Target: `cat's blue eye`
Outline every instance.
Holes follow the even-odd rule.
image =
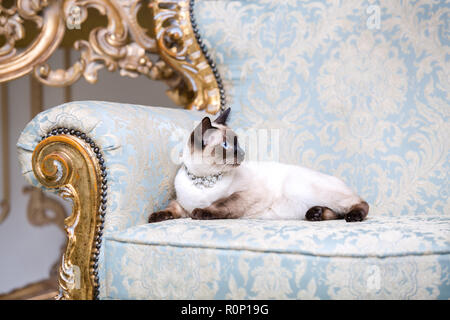
[[[226,141],[222,143],[222,147],[225,149],[228,149],[229,146],[228,145]]]

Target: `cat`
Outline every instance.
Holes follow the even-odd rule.
[[[245,154],[239,145],[237,135],[226,124],[230,111],[229,107],[213,122],[206,116],[193,131],[184,147],[182,156],[183,164],[177,173],[174,182],[177,199],[170,201],[165,209],[152,213],[149,217],[149,223],[179,218],[206,219],[226,219],[247,218],[270,219],[289,219],[315,221],[344,219],[348,222],[362,221],[367,217],[370,206],[339,179],[304,167],[273,162],[251,162],[244,161]]]

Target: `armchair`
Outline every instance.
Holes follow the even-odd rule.
[[[448,190],[449,155],[447,62],[441,25],[448,8],[439,4],[400,2],[383,3],[378,12],[381,16],[381,27],[373,24],[365,1],[326,2],[322,1],[180,1],[170,4],[174,19],[185,19],[183,8],[190,13],[187,25],[171,31],[179,47],[187,43],[191,49],[165,61],[181,74],[200,98],[186,106],[214,112],[227,101],[232,107],[232,128],[276,131],[279,161],[298,163],[338,176],[356,189],[372,206],[367,221],[351,224],[338,220],[315,223],[303,221],[218,220],[202,221],[183,219],[151,224],[146,223],[149,214],[163,207],[173,194],[172,181],[178,166],[177,157],[186,136],[203,114],[194,111],[90,101],[67,103],[39,114],[25,128],[17,144],[23,173],[32,184],[48,190],[55,190],[73,201],[73,213],[66,221],[68,244],[61,264],[59,280],[62,298],[81,299],[361,299],[450,299],[450,226]],[[204,60],[189,66],[193,77],[182,72],[188,62],[199,57]],[[208,91],[221,94],[208,101]]]

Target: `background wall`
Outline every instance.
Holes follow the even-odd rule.
[[[30,104],[30,80],[28,76],[9,82],[9,142],[11,209],[8,217],[0,226],[0,293],[5,293],[33,282],[48,278],[51,267],[59,257],[61,247],[65,240],[65,235],[56,225],[36,226],[31,225],[26,216],[29,194],[24,193],[23,189],[27,184],[20,174],[15,145],[22,130],[31,119]],[[166,85],[143,77],[139,77],[134,79],[122,77],[117,73],[111,73],[102,69],[99,73],[99,80],[97,84],[89,84],[83,78],[72,86],[72,100],[101,100],[146,105],[175,107],[174,103],[165,95]],[[64,102],[64,88],[43,87],[43,108],[47,109]],[[54,68],[61,68],[63,64],[63,52],[59,49],[48,62]],[[2,200],[4,188],[0,177],[0,201]],[[70,214],[70,204],[60,200],[66,206],[66,211]],[[73,52],[72,57],[74,63],[77,53]],[[2,164],[3,156],[0,156],[0,169]],[[3,152],[3,147],[0,143],[0,152]]]

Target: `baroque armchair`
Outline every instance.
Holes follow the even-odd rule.
[[[448,57],[445,18],[449,13],[449,5],[434,1],[381,1],[378,6],[366,1],[267,1],[179,0],[175,1],[153,1],[155,45],[167,72],[176,76],[170,94],[189,110],[174,109],[92,101],[73,102],[56,107],[39,114],[26,126],[17,144],[23,174],[33,185],[59,193],[73,202],[73,213],[66,221],[68,244],[61,263],[59,279],[62,298],[79,299],[372,299],[450,299],[449,140]],[[272,144],[270,152],[284,162],[308,166],[342,178],[370,203],[371,209],[367,221],[350,224],[342,220],[313,223],[304,221],[221,220],[201,221],[182,219],[147,225],[148,214],[165,206],[173,194],[173,178],[179,164],[177,156],[187,134],[204,114],[200,110],[215,113],[227,103],[232,107],[231,124],[239,133],[268,131]],[[100,31],[95,36],[113,39],[118,30]],[[129,33],[131,38],[139,43],[139,34]],[[114,9],[121,6],[112,0]]]

